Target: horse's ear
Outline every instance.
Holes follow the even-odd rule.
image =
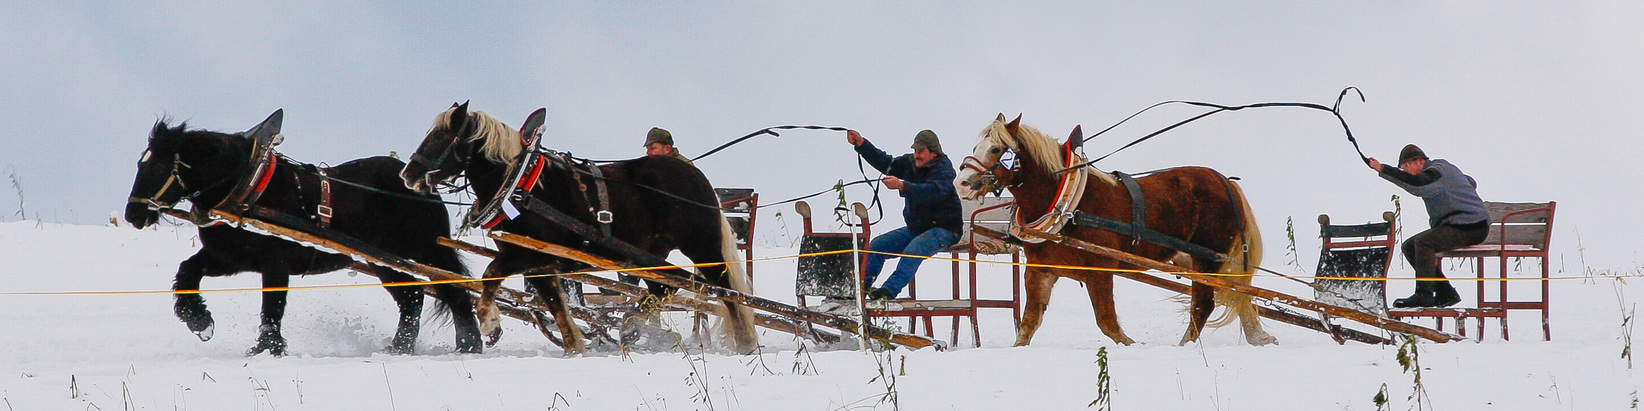
[[[468,109],[468,102],[466,101],[460,105],[456,105],[454,110],[450,117],[452,125],[457,125],[463,122],[465,122],[468,115],[467,111]]]
[[[1006,129],[1013,135],[1017,134],[1022,116],[1020,113],[1017,118],[1013,120],[1006,124]]]
[[[1006,118],[1004,114],[1000,112],[997,116],[996,121],[1001,123],[1006,122]]]

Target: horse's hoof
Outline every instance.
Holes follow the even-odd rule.
[[[501,337],[503,333],[502,329],[500,327],[496,327],[486,334],[487,338],[485,345],[487,347],[494,347]]]
[[[176,311],[179,319],[183,321],[190,331],[192,332],[203,341],[208,341],[214,334],[214,322],[209,311],[202,309],[195,310],[182,307],[178,307]]]
[[[1253,346],[1263,346],[1277,343],[1277,339],[1271,335],[1263,334],[1261,335],[1247,335],[1246,341]]]
[[[247,350],[246,356],[251,357],[266,352],[275,357],[282,357],[286,355],[285,346],[285,342],[282,341],[278,342],[260,342],[255,346]]]
[[[214,333],[214,324],[207,323],[203,329],[197,330],[192,330],[193,326],[190,326],[191,329],[198,338],[203,342],[209,341],[213,337]]]

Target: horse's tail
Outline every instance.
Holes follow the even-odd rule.
[[[737,248],[737,237],[727,218],[720,211],[719,215],[720,225],[721,253],[726,269],[725,274],[731,289],[750,295],[754,295],[750,278]],[[723,336],[731,337],[736,344],[735,349],[740,352],[750,352],[757,347],[757,331],[754,325],[755,315],[751,309],[743,305],[727,303],[724,307],[716,307],[716,311],[724,310],[728,307],[735,310],[734,314],[729,312],[718,313],[720,317],[729,320],[721,322],[718,332]]]
[[[1240,235],[1225,254],[1230,258],[1219,267],[1217,274],[1235,274],[1224,278],[1234,283],[1247,286],[1251,284],[1253,274],[1262,261],[1263,248],[1261,235],[1253,212],[1241,188],[1237,182],[1229,180],[1227,184],[1233,201],[1238,206],[1240,222],[1243,227]],[[1250,344],[1261,345],[1274,342],[1274,338],[1262,329],[1258,312],[1251,295],[1218,288],[1214,294],[1217,304],[1229,307],[1228,313],[1206,324],[1213,327],[1229,326],[1236,318],[1240,322],[1247,340]]]

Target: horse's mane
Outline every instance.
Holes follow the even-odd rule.
[[[995,121],[982,131],[982,139],[991,141],[997,145],[1003,145],[1031,159],[1043,173],[1050,174],[1061,170],[1065,162],[1062,153],[1061,145],[1035,128],[1026,125],[1018,124],[1016,138],[1012,139],[1004,121]],[[1084,171],[1096,177],[1110,182],[1113,176],[1100,172],[1093,167],[1085,167]]]
[[[500,164],[509,164],[516,158],[523,149],[518,131],[482,111],[468,111],[468,121],[475,122],[474,140],[483,140],[481,152],[486,158]],[[450,117],[457,108],[452,108],[437,116],[432,128],[436,129],[450,126]]]
[[[149,135],[149,140],[151,144],[157,141],[166,142],[173,144],[181,143],[185,144],[197,140],[204,140],[214,142],[223,142],[237,135],[232,133],[225,133],[190,127],[186,121],[179,122],[174,125],[170,124],[173,120],[167,116],[157,120],[153,126]]]

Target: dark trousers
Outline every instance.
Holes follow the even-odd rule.
[[[1436,254],[1447,251],[1482,243],[1488,235],[1490,225],[1487,221],[1473,224],[1461,225],[1442,224],[1417,234],[1406,240],[1401,246],[1403,254],[1416,272],[1416,278],[1445,278],[1441,271],[1441,264]]]

